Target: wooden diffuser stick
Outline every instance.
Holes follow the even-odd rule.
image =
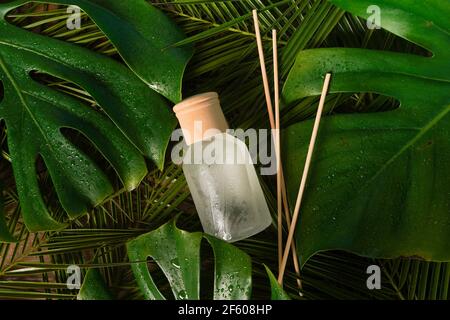
[[[260,32],[259,23],[258,17],[256,8],[252,11],[253,15],[254,23],[259,57],[264,89],[266,101],[270,124],[271,128],[274,129],[275,127],[274,117],[269,85],[266,68],[263,49],[262,40]]]
[[[283,239],[282,216],[282,201],[281,182],[281,178],[282,178],[280,169],[281,165],[280,146],[280,119],[279,102],[278,63],[277,36],[276,30],[272,30],[273,52],[274,80],[274,94],[275,116],[275,147],[277,170],[277,215],[278,237],[278,267],[281,267],[283,247]]]
[[[253,9],[253,16],[260,63],[263,80],[264,89],[271,129],[276,131],[276,126],[272,108],[272,101],[271,101],[269,85],[265,63],[264,55],[257,11]],[[282,203],[285,213],[288,229],[290,228],[290,215],[287,198],[282,164],[281,163],[281,151],[277,153],[277,161],[280,160],[277,164],[279,171],[277,171],[277,180],[280,179],[282,200],[277,202]],[[273,42],[274,48],[274,69],[276,96],[278,111],[279,113],[279,100],[278,63],[277,40],[275,35]],[[281,267],[281,263],[283,250],[282,245],[282,221],[282,217],[278,209],[278,245],[279,267]],[[295,244],[292,243],[291,248],[293,256],[294,267],[297,275],[297,282],[300,290],[302,286],[300,278],[300,271]],[[278,144],[276,140],[274,144]]]
[[[297,198],[296,203],[288,236],[285,249],[283,255],[281,266],[278,277],[278,282],[282,284],[287,261],[289,254],[289,246],[293,243],[293,239],[301,205],[312,157],[314,151],[315,145],[316,140],[326,98],[331,78],[331,74],[327,72],[325,79],[322,91],[318,109],[315,121],[309,146],[305,164]]]

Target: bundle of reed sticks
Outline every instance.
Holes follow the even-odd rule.
[[[309,146],[295,206],[292,217],[290,213],[284,178],[281,154],[280,121],[280,108],[279,85],[277,32],[276,29],[272,30],[273,64],[273,74],[275,118],[272,102],[268,78],[265,63],[264,53],[258,18],[258,13],[256,9],[253,12],[253,17],[257,44],[266,101],[271,129],[274,134],[274,139],[277,167],[277,217],[278,239],[278,281],[281,286],[282,284],[290,249],[292,253],[293,262],[300,294],[301,295],[302,287],[299,263],[295,246],[293,240],[309,171],[322,115],[331,78],[331,73],[326,74]],[[284,210],[286,223],[289,231],[284,249],[283,248],[283,220],[282,211]]]

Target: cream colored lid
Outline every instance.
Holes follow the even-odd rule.
[[[206,139],[216,134],[224,132],[229,128],[226,120],[221,108],[218,94],[215,92],[207,92],[190,97],[175,105],[173,109],[179,121],[187,145]]]

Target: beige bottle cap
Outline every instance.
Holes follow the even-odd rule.
[[[179,121],[187,145],[206,139],[216,134],[225,132],[229,128],[226,120],[221,108],[218,94],[215,92],[207,92],[190,97],[175,105],[173,109]]]

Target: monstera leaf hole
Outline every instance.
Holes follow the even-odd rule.
[[[44,202],[49,213],[54,220],[62,223],[67,222],[67,216],[64,212],[64,209],[59,200],[53,180],[44,159],[41,155],[37,156],[35,163],[37,184]],[[97,164],[100,169],[105,172],[107,177],[112,176],[107,174],[113,170],[111,167],[98,151],[93,146],[88,139],[78,132],[64,127],[61,131],[62,131],[69,141],[92,161]],[[100,203],[91,200],[93,199],[85,199],[87,207],[86,208],[88,211]],[[82,219],[84,218],[77,215],[69,215],[69,221],[75,218]],[[108,183],[113,183],[112,179],[108,179]],[[119,179],[115,179],[118,185]]]
[[[400,107],[400,101],[392,97],[370,92],[364,92],[360,93],[350,93],[328,94],[324,113],[328,115],[343,113],[361,113],[384,112],[394,110]],[[312,117],[315,115],[316,109],[315,109],[319,102],[319,96],[315,96],[311,97],[307,97],[286,105],[283,112],[284,114],[282,121],[284,127],[286,127]]]
[[[69,94],[80,101],[85,103],[89,105],[93,104],[93,98],[82,88],[76,84],[72,82],[58,77],[42,71],[32,70],[27,73],[32,79],[39,83],[52,88],[59,91],[63,93]],[[86,98],[79,96],[80,94],[87,95]]]
[[[0,138],[3,143],[1,149],[4,154],[3,154],[2,158],[4,158],[8,160],[10,160],[8,142],[6,123],[4,119],[0,119]],[[4,170],[2,179],[0,181],[6,185],[7,174],[6,176],[5,171],[4,165],[2,165],[2,170]],[[10,161],[8,161],[8,170],[10,169],[12,170]],[[5,161],[1,161],[1,162],[6,163]],[[1,103],[1,98],[0,101]]]
[[[337,108],[333,109],[334,112],[339,113],[352,113],[356,112],[361,113],[382,112],[394,110],[400,107],[400,101],[394,98],[383,95],[367,92],[369,93],[356,93],[351,95]]]
[[[2,81],[0,81],[0,103],[1,103],[4,97],[4,86]]]
[[[35,162],[37,183],[41,194],[46,205],[49,213],[56,221],[62,222],[63,217],[58,217],[57,212],[63,212],[57,197],[52,179],[51,178],[44,160],[41,155],[38,155]]]
[[[175,300],[175,298],[169,281],[167,277],[157,262],[151,257],[147,257],[147,266],[150,273],[157,287],[167,300]]]
[[[214,253],[211,246],[207,240],[202,239],[200,249],[200,259],[201,263],[200,268],[200,299],[211,299],[214,295],[214,283],[215,279],[214,276],[215,260]]]
[[[114,169],[111,164],[93,143],[90,139],[81,132],[75,129],[71,128],[64,127],[60,129],[61,134],[68,140],[79,150],[97,165],[97,167],[104,171],[108,178],[112,177],[117,176],[117,172]],[[114,179],[109,179],[112,184]],[[123,185],[115,187],[118,188],[123,187]]]
[[[425,57],[429,57],[433,56],[432,52],[421,46],[411,42],[384,29],[374,29],[368,32],[367,25],[367,19],[357,17],[360,23],[352,28],[352,32],[351,36],[346,37],[341,28],[335,28],[326,39],[327,47],[332,48],[336,47],[359,48],[405,53],[406,52]],[[354,16],[347,12],[342,19],[342,21],[349,21],[354,20]]]
[[[56,90],[64,94],[69,95],[84,104],[88,107],[90,107],[106,116],[107,116],[91,95],[81,87],[74,83],[70,81],[65,80],[44,72],[42,72],[35,70],[29,71],[29,76],[34,80],[39,83]]]

